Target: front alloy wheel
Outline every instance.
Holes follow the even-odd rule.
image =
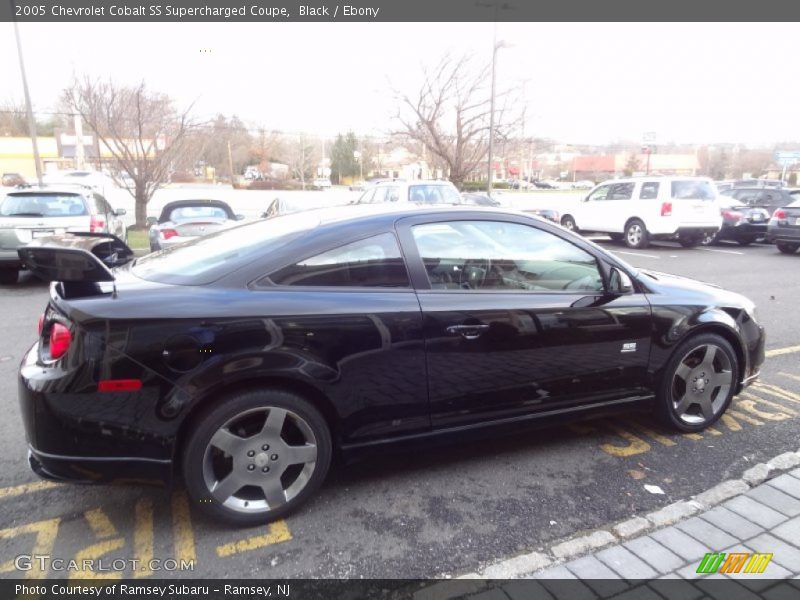
[[[626,245],[631,248],[638,249],[646,248],[649,242],[648,238],[648,234],[644,224],[640,219],[634,219],[625,226],[624,239]]]
[[[301,398],[282,391],[245,393],[228,400],[205,418],[187,444],[184,466],[187,488],[200,505],[215,516],[236,524],[255,524],[275,519],[285,514],[306,499],[322,483],[330,462],[330,437],[324,420],[314,407]]]
[[[731,401],[736,385],[738,373],[738,364],[735,352],[729,343],[723,338],[714,334],[704,334],[689,340],[679,347],[668,366],[659,404],[661,411],[667,422],[682,431],[698,431],[712,424],[719,419]]]

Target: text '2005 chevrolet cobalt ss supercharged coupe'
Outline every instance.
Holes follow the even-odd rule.
[[[41,240],[20,250],[21,259],[35,272],[53,281],[38,340],[20,365],[20,397],[32,469],[45,478],[91,482],[182,476],[190,494],[202,509],[233,524],[257,524],[283,515],[310,497],[323,481],[333,458],[391,442],[418,444],[427,438],[528,421],[647,406],[679,431],[697,431],[715,422],[742,388],[756,378],[764,358],[764,336],[752,302],[742,296],[689,279],[637,270],[587,240],[544,220],[494,208],[355,206],[293,214],[239,226],[109,269],[108,260],[118,254],[90,252],[98,240]]]

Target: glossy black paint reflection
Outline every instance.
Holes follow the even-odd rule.
[[[589,409],[619,407],[653,398],[663,368],[674,347],[694,331],[713,330],[728,337],[741,356],[743,382],[756,375],[764,357],[764,336],[743,297],[689,280],[635,271],[602,249],[554,225],[516,213],[439,208],[354,215],[325,223],[276,251],[239,264],[231,264],[227,274],[209,285],[171,285],[142,280],[123,268],[115,271],[117,294],[113,297],[108,283],[94,296],[65,299],[59,284],[52,284],[49,318],[59,319],[71,328],[74,343],[66,357],[49,363],[34,344],[20,366],[19,394],[25,428],[33,453],[32,464],[42,476],[87,481],[140,477],[162,478],[179,456],[183,438],[204,411],[237,390],[278,386],[291,389],[313,401],[328,421],[337,449],[346,454],[386,442],[403,441],[493,424],[578,414]],[[634,282],[634,293],[443,292],[429,289],[424,268],[407,234],[411,223],[462,218],[520,222],[564,238],[593,255],[606,281],[611,267],[627,272]],[[402,289],[287,288],[263,283],[264,276],[290,263],[366,237],[389,232],[399,239],[413,287]],[[141,379],[141,391],[98,393],[97,382],[107,379]],[[462,327],[480,326],[480,334],[471,340],[471,330]]]

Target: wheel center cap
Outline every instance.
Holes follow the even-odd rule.
[[[263,467],[268,465],[269,459],[269,455],[265,452],[261,452],[255,456],[254,461],[257,467]]]
[[[705,387],[705,384],[703,379],[698,379],[698,380],[695,385],[698,392],[703,392]]]

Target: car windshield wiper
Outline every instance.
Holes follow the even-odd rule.
[[[6,216],[23,216],[40,217],[44,217],[44,214],[35,212],[19,212],[15,213],[11,213],[7,215],[3,215]]]

